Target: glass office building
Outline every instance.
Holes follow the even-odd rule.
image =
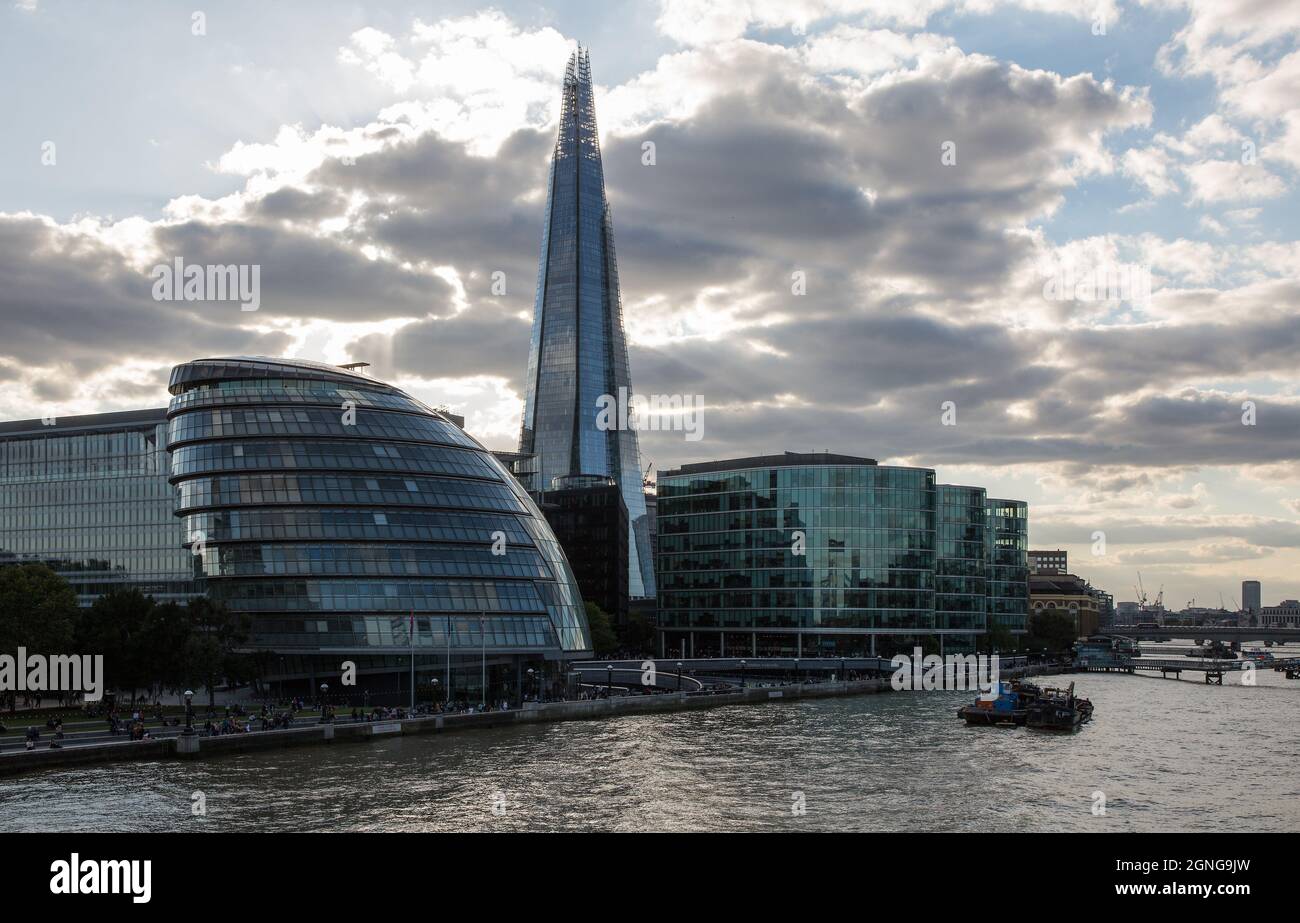
[[[996,624],[1014,633],[1025,629],[1029,601],[1028,578],[1028,505],[1022,501],[986,498],[987,529],[985,534],[989,566],[987,588],[987,608],[991,625]]]
[[[935,612],[937,628],[961,631],[984,631],[987,624],[988,567],[986,493],[984,488],[939,484],[936,492],[937,516],[937,539]]]
[[[1027,581],[1025,532],[1027,506],[1013,501],[988,501],[983,489],[937,484],[933,469],[881,466],[871,459],[841,455],[790,453],[687,465],[659,474],[657,507],[660,656],[823,656],[888,655],[920,643],[929,650],[970,651],[986,631],[990,613],[1014,632],[1024,632],[1028,594],[1015,589],[1017,555],[1021,584]]]
[[[182,546],[183,530],[175,515],[166,442],[166,409],[153,409],[0,423],[0,564],[45,563],[69,581],[83,607],[114,588],[133,587],[161,602],[183,601],[196,593],[194,562]]]
[[[613,415],[614,425],[602,424],[602,400],[614,399],[627,409],[631,390],[611,215],[605,192],[588,51],[580,49],[571,56],[564,80],[560,123],[550,171],[531,336],[524,414],[518,450],[534,458],[516,470],[530,490],[549,490],[557,478],[586,475],[613,477],[621,489],[629,520],[628,590],[631,597],[654,597],[655,577],[643,489],[637,434],[624,412]]]
[[[420,697],[452,697],[472,702],[519,698],[537,690],[528,669],[540,669],[550,683],[557,681],[555,662],[590,655],[591,641],[576,582],[549,527],[524,489],[487,450],[448,419],[396,388],[343,368],[302,361],[243,357],[199,360],[177,366],[171,375],[168,444],[186,545],[195,551],[209,595],[253,616],[252,648],[273,652],[272,669],[278,678],[315,689],[319,680],[335,685],[344,659],[356,663],[366,692],[411,694],[406,673],[414,656]]]

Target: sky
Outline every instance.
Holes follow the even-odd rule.
[[[936,469],[940,482],[986,485],[991,495],[1030,501],[1030,547],[1067,549],[1072,570],[1125,601],[1138,581],[1172,607],[1240,602],[1240,580],[1261,579],[1265,606],[1300,596],[1300,199],[1300,5],[1291,0],[704,0],[583,3],[221,2],[0,0],[0,420],[164,406],[169,367],[196,357],[243,354],[370,362],[373,375],[467,416],[467,429],[492,449],[517,447],[548,168],[566,60],[578,41],[590,49],[634,387],[644,394],[681,395],[705,407],[698,440],[680,431],[641,432],[643,462],[663,471],[688,462],[762,453],[827,450]],[[159,300],[151,270],[175,263],[259,267],[258,310],[227,300]]]

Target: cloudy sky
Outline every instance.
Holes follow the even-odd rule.
[[[736,454],[827,449],[937,468],[940,478],[1031,501],[1031,545],[1069,549],[1074,570],[1128,600],[1137,572],[1174,607],[1239,599],[1241,579],[1263,579],[1265,605],[1300,594],[1300,5],[1291,0],[692,0],[585,3],[220,2],[0,0],[0,420],[163,405],[169,366],[200,355],[257,354],[371,362],[375,375],[466,414],[468,428],[494,449],[516,445],[548,166],[565,60],[576,41],[590,46],[635,386],[644,393],[701,395],[707,408],[700,442],[670,432],[642,434],[643,454],[659,468]],[[150,268],[174,261],[261,266],[261,306],[153,300]]]

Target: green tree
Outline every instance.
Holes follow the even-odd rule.
[[[1071,649],[1076,637],[1073,619],[1067,613],[1056,610],[1039,610],[1032,614],[1029,621],[1029,633],[1025,642],[1032,649],[1046,649],[1053,652],[1067,651]]]
[[[983,636],[984,646],[987,653],[991,654],[995,651],[1006,652],[1016,648],[1016,638],[1006,626],[996,621],[990,616],[989,626]]]
[[[30,652],[47,654],[71,653],[81,615],[75,593],[65,579],[43,564],[0,567],[0,651],[13,656],[20,645]]]
[[[189,601],[186,608],[190,632],[186,642],[183,660],[185,681],[191,685],[205,685],[208,690],[210,707],[215,707],[215,687],[223,677],[233,682],[244,681],[253,677],[257,667],[256,655],[242,652],[241,648],[247,643],[251,626],[251,618],[245,613],[234,612],[221,603],[201,596]]]
[[[612,627],[610,616],[602,610],[594,602],[586,601],[585,606],[587,619],[592,639],[595,656],[599,657],[613,652],[618,649],[619,641]]]
[[[80,621],[77,641],[82,653],[102,654],[104,658],[104,680],[106,688],[129,691],[134,702],[137,690],[153,687],[160,665],[151,661],[147,629],[154,617],[155,601],[135,588],[117,588],[96,599]]]
[[[618,645],[627,651],[647,652],[653,649],[654,627],[644,613],[638,612],[630,612],[625,622],[617,631]]]
[[[147,616],[141,639],[141,647],[139,652],[148,668],[150,683],[156,692],[168,691],[177,692],[184,686],[187,678],[184,671],[184,654],[193,631],[186,608],[175,602],[168,602],[154,606]]]

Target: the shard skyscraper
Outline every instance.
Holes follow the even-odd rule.
[[[529,357],[526,400],[519,452],[535,454],[531,488],[547,490],[554,479],[585,474],[613,478],[618,484],[629,514],[629,597],[654,597],[655,581],[636,429],[599,425],[610,398],[626,401],[632,393],[623,323],[611,216],[605,192],[588,51],[580,48],[569,59],[563,86],[562,114],[550,172]]]

